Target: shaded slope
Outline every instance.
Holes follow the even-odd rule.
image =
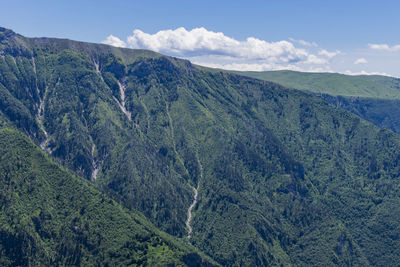
[[[275,82],[291,88],[297,89],[314,94],[319,97],[323,98],[330,103],[338,107],[351,112],[371,122],[379,127],[389,129],[400,134],[400,112],[398,102],[400,90],[400,79],[391,77],[363,75],[361,76],[353,76],[331,73],[306,73],[290,71],[268,71],[266,72],[234,72],[242,75],[257,78],[263,80]]]
[[[353,113],[371,122],[379,127],[392,130],[400,135],[400,100],[379,99],[369,98],[333,96],[322,94],[323,95],[318,95],[333,105]]]
[[[186,265],[185,261],[190,265],[192,257],[202,262],[200,256],[172,240],[172,238],[160,233],[142,217],[134,213],[129,213],[115,202],[101,194],[85,182],[62,169],[50,160],[22,134],[14,130],[2,129],[0,133],[0,200],[1,204],[0,223],[0,261],[2,265],[20,266],[43,265],[73,265],[84,266],[95,265],[99,266],[110,265],[165,265],[169,264]]]

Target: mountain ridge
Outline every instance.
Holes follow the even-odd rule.
[[[394,249],[398,247],[399,229],[395,227],[396,216],[400,201],[398,193],[399,183],[400,137],[390,131],[381,129],[355,115],[332,106],[323,99],[273,83],[195,66],[188,61],[158,55],[141,58],[141,52],[116,48],[86,44],[68,49],[73,42],[55,41],[53,50],[52,39],[46,39],[46,44],[32,42],[26,49],[0,40],[0,51],[10,51],[0,57],[0,122],[25,132],[38,146],[48,139],[44,148],[52,158],[84,179],[93,180],[93,185],[132,212],[138,210],[160,229],[178,238],[185,238],[190,230],[186,222],[194,197],[193,187],[198,185],[197,202],[192,209],[190,242],[220,264],[229,266],[308,265],[340,265],[383,266],[400,260]],[[390,233],[385,234],[380,225],[390,225]],[[92,175],[97,169],[96,180]]]
[[[348,75],[337,73],[323,73],[301,72],[286,70],[282,70],[280,71],[266,71],[262,72],[252,71],[228,71],[230,72],[259,79],[278,83],[290,88],[308,91],[314,93],[328,94],[333,96],[342,95],[340,96],[388,99],[400,99],[400,79],[395,77],[376,75]]]

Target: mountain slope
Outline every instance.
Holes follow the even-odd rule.
[[[1,203],[0,224],[0,260],[3,265],[21,266],[36,265],[127,265],[136,264],[159,265],[174,264],[183,265],[192,258],[200,257],[167,236],[160,233],[140,215],[128,212],[115,202],[100,193],[87,183],[63,170],[52,161],[22,134],[15,130],[5,128],[0,130],[0,177],[0,199]]]
[[[400,99],[400,79],[385,76],[371,75],[352,76],[335,73],[311,73],[291,71],[283,71],[248,72],[232,71],[235,73],[267,81],[275,82],[287,87],[317,93],[328,94],[334,96],[340,95],[343,96],[353,96],[384,99]]]
[[[79,175],[94,182],[101,190],[133,211],[137,209],[161,229],[179,237],[191,235],[189,241],[225,266],[311,265],[315,266],[326,265],[383,266],[400,262],[398,238],[400,230],[396,225],[399,203],[399,182],[400,138],[392,132],[380,129],[354,115],[332,106],[320,98],[272,83],[197,67],[186,61],[142,51],[111,48],[107,46],[54,39],[30,39],[11,34],[1,40],[0,85],[0,109],[7,123],[19,128],[53,157]],[[191,209],[190,232],[185,224]]]
[[[400,114],[399,105],[400,80],[396,78],[381,76],[372,76],[368,75],[356,76],[352,76],[330,73],[306,73],[290,71],[268,71],[266,72],[233,72],[246,76],[268,81],[272,81],[288,87],[298,89],[315,95],[323,98],[328,102],[338,107],[351,112],[371,122],[379,127],[389,129],[400,134]]]
[[[318,95],[328,102],[338,107],[353,113],[371,122],[381,128],[389,129],[399,134],[400,134],[400,100],[395,99],[391,100],[387,99],[367,98],[353,97],[332,96],[324,94]]]
[[[120,185],[126,174],[137,173],[146,177],[146,183],[151,183],[150,187],[139,180],[129,180],[134,183],[135,189],[126,187],[125,190],[136,190],[134,194],[130,191],[129,203],[141,210],[159,226],[173,234],[185,235],[186,206],[189,206],[192,191],[188,184],[182,182],[182,178],[164,158],[149,140],[122,111],[121,106],[123,102],[119,86],[125,72],[124,61],[129,62],[137,57],[144,58],[149,55],[156,59],[160,55],[146,51],[134,51],[118,49],[103,45],[92,46],[88,44],[56,39],[28,39],[12,33],[9,38],[2,41],[4,55],[0,59],[0,81],[1,105],[5,115],[18,127],[30,136],[34,141],[68,168],[88,179],[94,180],[105,173],[116,164]],[[174,199],[167,202],[168,206],[154,205],[157,201],[162,203],[164,198]],[[102,75],[96,70],[97,60],[101,60]],[[114,55],[123,55],[123,60]],[[116,187],[117,183],[109,186]]]

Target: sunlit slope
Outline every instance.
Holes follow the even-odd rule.
[[[334,73],[313,73],[290,71],[276,71],[254,72],[246,71],[244,72],[233,72],[238,74],[263,80],[275,82],[287,87],[317,93],[329,94],[334,96],[338,95],[347,96],[353,96],[386,99],[400,99],[400,79],[386,76],[370,75],[365,75],[353,76]]]

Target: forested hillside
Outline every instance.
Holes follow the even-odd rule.
[[[392,77],[369,75],[352,76],[333,73],[306,73],[290,71],[268,71],[266,72],[233,72],[245,76],[257,78],[263,80],[275,82],[291,88],[298,89],[322,98],[337,107],[353,113],[371,122],[379,127],[391,130],[400,134],[400,107],[399,103],[400,83],[400,79]]]
[[[400,215],[400,137],[392,132],[377,127],[355,115],[337,108],[320,98],[275,84],[224,72],[210,71],[193,65],[189,62],[146,51],[124,49],[57,39],[28,39],[4,29],[0,33],[0,113],[8,127],[15,127],[24,132],[51,157],[133,212],[139,210],[159,228],[177,237],[182,237],[221,264],[227,266],[309,265],[384,266],[400,264],[399,249],[400,228],[396,226]],[[187,222],[189,208],[194,202],[191,219]],[[192,229],[189,239],[187,223]],[[77,188],[86,183],[78,182]]]
[[[15,130],[4,128],[0,130],[0,201],[1,205],[0,222],[0,266],[79,266],[154,265],[165,266],[169,264],[183,265],[196,263],[201,264],[203,260],[194,250],[166,235],[161,233],[140,214],[129,212],[114,201],[99,192],[86,182],[63,169],[50,159],[23,134]],[[204,261],[204,265],[212,266],[209,262]]]

